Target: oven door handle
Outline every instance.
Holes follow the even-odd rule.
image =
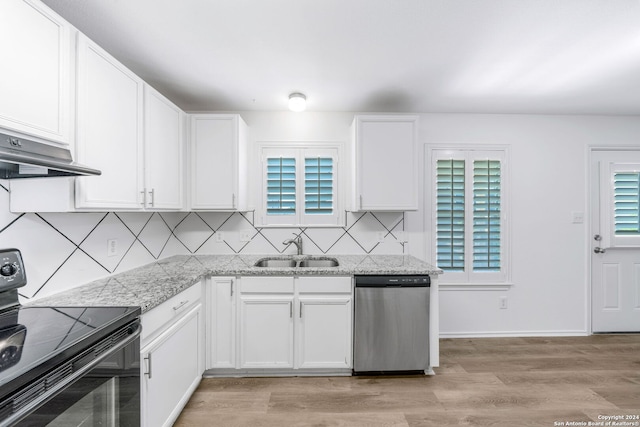
[[[23,419],[49,400],[59,392],[77,380],[89,371],[98,365],[103,361],[119,351],[139,338],[142,330],[139,319],[137,322],[133,322],[128,326],[131,328],[135,327],[131,334],[117,344],[71,374],[57,383],[43,394],[39,396],[0,423],[0,427],[9,426]],[[80,356],[84,355],[87,351],[80,353]]]

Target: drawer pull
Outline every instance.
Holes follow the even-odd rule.
[[[146,377],[147,375],[150,380],[152,378],[151,367],[151,353],[150,353],[143,359],[147,361],[147,365],[148,369],[144,374]]]
[[[183,306],[189,302],[188,300],[183,300],[185,301],[182,301],[177,305],[173,307],[173,310],[176,311],[183,307]]]

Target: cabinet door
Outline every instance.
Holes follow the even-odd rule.
[[[4,17],[0,26],[0,52],[2,52],[2,65],[0,72],[0,126],[62,143],[69,143],[71,111],[70,95],[71,81],[71,66],[70,62],[71,44],[71,26],[65,21],[41,3],[34,1],[13,0],[15,1],[0,1],[0,16]]]
[[[147,209],[183,209],[183,154],[184,150],[183,137],[183,112],[176,106],[159,93],[150,87],[145,85],[144,122],[145,194],[145,205]]]
[[[88,164],[102,171],[102,175],[97,177],[79,177],[76,181],[76,208],[106,208],[141,209],[143,185],[142,150],[142,98],[143,82],[98,46],[81,34],[78,45],[78,109],[77,162]]]
[[[207,340],[207,369],[216,368],[236,368],[235,339],[236,334],[235,319],[236,314],[235,305],[235,296],[237,291],[234,278],[217,277],[213,277],[207,288],[209,299],[209,324]]]
[[[334,296],[324,295],[322,296],[299,296],[299,302],[297,348],[298,352],[297,363],[298,368],[351,368],[352,326],[352,301],[350,296]]]
[[[253,295],[249,296],[241,295],[240,338],[241,368],[293,368],[294,347],[293,342],[293,295]]]
[[[199,383],[203,372],[202,353],[201,305],[198,305],[147,346],[141,351],[142,375],[142,425],[148,427],[171,426]]]
[[[357,116],[355,120],[355,146],[356,176],[354,196],[354,210],[394,211],[417,210],[417,188],[418,182],[415,146],[417,130],[417,116],[403,116]]]
[[[244,167],[244,162],[239,159],[244,158],[245,148],[245,125],[239,115],[208,114],[191,116],[191,188],[191,209],[226,210],[240,210],[244,208],[246,174],[238,168]]]

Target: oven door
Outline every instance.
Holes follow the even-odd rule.
[[[116,347],[110,349],[108,353],[83,367],[81,375],[69,381],[69,384],[56,393],[43,404],[23,418],[15,426],[62,426],[66,427],[81,426],[108,426],[135,427],[140,426],[140,327],[136,333]]]

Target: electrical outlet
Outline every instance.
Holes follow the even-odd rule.
[[[224,233],[221,231],[219,231],[215,233],[215,241],[218,243],[222,243],[224,240]]]
[[[508,307],[507,298],[506,296],[503,296],[499,297],[499,308],[502,309],[507,309]]]
[[[381,231],[377,232],[377,239],[379,243],[380,243],[384,242],[386,233],[384,231]]]
[[[243,242],[250,242],[252,237],[252,232],[248,230],[247,230],[240,232],[240,241]]]
[[[118,240],[116,239],[108,239],[107,242],[107,256],[111,257],[113,256],[117,256],[118,254]]]

